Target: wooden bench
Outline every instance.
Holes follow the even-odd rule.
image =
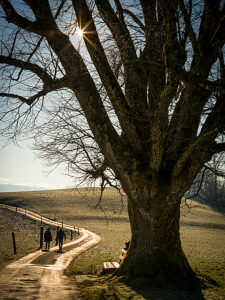
[[[104,262],[103,265],[103,274],[106,274],[111,273],[117,269],[118,267],[119,269],[119,263],[115,262]]]
[[[120,256],[119,255],[120,262],[120,264],[123,259],[124,259],[127,252],[127,250],[123,249],[120,251],[122,252]]]
[[[103,269],[102,273],[105,274],[111,273],[115,271],[115,270],[119,268],[120,264],[116,262],[104,262],[103,265]],[[120,262],[121,264],[121,262],[124,258],[126,254],[127,250],[123,249],[121,251],[121,255],[119,256]]]

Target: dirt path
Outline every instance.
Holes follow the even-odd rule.
[[[57,253],[58,247],[51,248],[49,252],[43,252],[39,250],[24,257],[6,266],[0,273],[0,299],[46,299],[50,300],[63,299],[80,299],[75,279],[67,276],[64,273],[65,268],[67,267],[73,258],[99,242],[101,238],[96,234],[84,229],[80,229],[81,237],[63,246],[63,253]],[[38,219],[40,220],[40,216],[32,212],[26,211],[27,216]],[[59,226],[59,223],[46,219],[41,221],[55,226]],[[73,229],[72,226],[64,224],[64,228]],[[8,209],[12,209],[12,207],[8,207]]]

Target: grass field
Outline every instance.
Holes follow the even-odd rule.
[[[102,236],[102,242],[81,255],[72,262],[70,269],[74,274],[95,274],[99,275],[102,270],[102,263],[105,261],[118,261],[120,250],[124,247],[124,243],[130,239],[130,230],[126,207],[126,200],[122,205],[120,195],[115,191],[111,189],[106,190],[100,207],[95,207],[98,202],[98,189],[74,189],[50,191],[25,192],[17,193],[0,193],[0,202],[19,206],[35,211],[44,216],[54,218],[58,221],[63,221],[66,223],[91,230]],[[194,270],[203,274],[209,276],[210,280],[205,280],[206,284],[202,291],[204,295],[205,299],[225,299],[225,218],[221,213],[217,212],[206,206],[192,201],[187,201],[188,206],[184,204],[182,206],[181,219],[181,236],[183,248]],[[192,299],[182,291],[177,291],[177,294],[168,289],[149,289],[135,290],[124,283],[117,283],[115,291],[115,282],[107,278],[97,277],[98,279],[89,283],[84,283],[84,293],[87,299],[188,299]],[[213,283],[218,282],[218,287]]]

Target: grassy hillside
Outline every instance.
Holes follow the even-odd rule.
[[[0,202],[16,205],[35,211],[44,216],[56,217],[57,221],[63,221],[69,224],[89,229],[101,235],[103,239],[101,243],[86,252],[74,260],[71,266],[71,270],[75,273],[93,274],[101,272],[103,261],[118,261],[118,257],[125,242],[129,240],[130,236],[130,230],[126,207],[126,200],[121,201],[120,196],[117,192],[111,189],[107,189],[105,193],[100,207],[94,207],[98,204],[99,189],[74,189],[50,191],[23,192],[17,193],[0,193]],[[182,204],[181,215],[181,237],[184,250],[191,264],[195,270],[209,276],[212,280],[206,283],[207,288],[203,290],[206,299],[225,299],[225,220],[223,215],[204,205],[192,201],[188,201]],[[213,281],[217,282],[219,286],[214,286]]]

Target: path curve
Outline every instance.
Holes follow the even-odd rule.
[[[57,253],[56,251],[59,247],[52,247],[49,252],[43,252],[39,250],[33,253],[27,255],[19,259],[12,263],[8,264],[5,268],[1,270],[0,277],[0,299],[43,299],[47,298],[48,300],[67,299],[80,299],[75,279],[64,274],[64,271],[74,257],[100,242],[101,237],[94,233],[83,228],[80,228],[81,236],[76,240],[64,245],[63,249],[63,253]],[[23,214],[32,219],[40,221],[42,218],[42,222],[54,226],[61,226],[61,223],[48,219],[30,211],[21,208],[17,208],[18,213]],[[0,207],[15,211],[16,208],[8,205],[0,204]],[[67,229],[75,230],[74,226],[63,224],[63,227]]]

